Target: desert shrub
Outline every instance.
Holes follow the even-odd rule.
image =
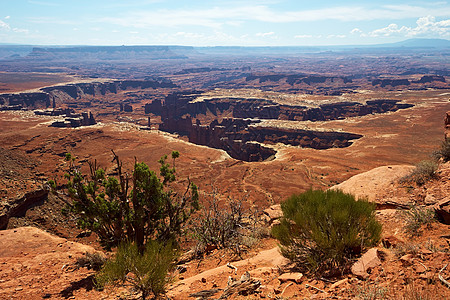
[[[165,287],[169,280],[168,275],[169,270],[172,268],[175,257],[175,252],[172,245],[163,243],[156,241],[151,241],[145,245],[145,251],[141,254],[136,244],[132,243],[126,243],[119,245],[114,259],[107,262],[96,276],[96,283],[100,289],[107,284],[122,284],[127,283],[131,285],[142,293],[142,299],[146,299],[151,293],[156,298],[165,292]]]
[[[193,236],[196,241],[195,251],[197,256],[202,254],[211,248],[219,248],[230,249],[236,254],[240,256],[243,251],[257,243],[264,234],[260,221],[259,212],[242,208],[245,201],[228,198],[225,203],[219,203],[216,191],[213,191],[212,195],[205,197],[206,201],[205,205],[196,219],[197,221],[192,227]]]
[[[421,248],[419,244],[415,243],[408,242],[406,243],[400,243],[394,248],[393,249],[394,255],[399,258],[407,254],[417,255],[419,253],[420,249]]]
[[[450,138],[446,138],[441,144],[440,149],[437,150],[434,154],[434,155],[437,159],[441,159],[445,162],[450,161]]]
[[[425,160],[420,162],[419,162],[412,171],[411,173],[403,177],[399,180],[400,183],[413,182],[414,182],[418,185],[422,185],[436,176],[436,171],[438,167],[438,163],[434,161],[429,160]]]
[[[78,226],[83,229],[88,229],[94,232],[99,236],[101,244],[107,251],[125,241],[135,242],[142,251],[146,242],[157,239],[161,241],[174,241],[180,234],[184,225],[193,211],[198,210],[198,196],[197,187],[188,180],[185,193],[179,194],[170,189],[169,184],[175,181],[175,159],[179,157],[179,153],[175,150],[172,154],[173,163],[172,167],[166,162],[167,156],[162,157],[159,161],[160,165],[160,177],[144,163],[135,162],[133,171],[131,176],[122,170],[122,164],[117,155],[113,152],[114,157],[117,167],[117,176],[107,176],[105,170],[98,167],[96,161],[89,163],[90,175],[81,174],[79,166],[75,165],[75,158],[68,153],[65,160],[69,162],[69,169],[66,175],[68,180],[67,187],[69,193],[73,199],[73,203],[70,208],[78,217]]]
[[[436,285],[431,284],[427,284],[424,286],[421,284],[417,284],[413,281],[406,285],[404,289],[403,296],[402,294],[401,299],[410,300],[436,300],[445,299],[445,295],[443,295],[441,290],[440,292]]]
[[[344,272],[353,258],[360,255],[364,247],[376,245],[380,238],[381,226],[374,217],[374,205],[364,200],[356,201],[353,195],[333,190],[322,191],[318,190],[310,190],[304,193],[292,196],[281,204],[283,216],[279,225],[273,227],[272,232],[273,236],[279,240],[281,253],[292,261],[302,271],[315,273],[319,275],[333,275],[339,272]]]
[[[76,266],[79,267],[85,267],[89,269],[92,269],[96,271],[100,270],[102,267],[106,262],[106,257],[98,252],[86,252],[84,256],[77,258],[76,262]]]
[[[377,284],[370,284],[367,282],[363,282],[363,284],[357,287],[357,290],[356,299],[367,300],[377,300],[388,299],[392,298],[388,295],[390,290],[386,287],[381,287]]]
[[[54,194],[56,194],[57,186],[56,181],[52,179],[51,179],[47,181],[47,183],[51,192]]]
[[[432,223],[436,221],[435,214],[434,210],[419,206],[415,205],[411,205],[408,210],[403,210],[403,215],[406,221],[405,228],[406,233],[415,236],[422,234],[421,229],[422,225],[427,225],[425,226],[430,227]]]

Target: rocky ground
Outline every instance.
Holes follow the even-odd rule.
[[[196,293],[203,291],[216,294],[210,299],[217,299],[227,291],[233,299],[422,299],[445,299],[450,297],[450,287],[444,282],[450,278],[450,269],[444,268],[450,261],[450,244],[449,225],[437,221],[428,226],[422,226],[418,235],[404,230],[408,221],[402,208],[406,203],[433,208],[445,208],[447,201],[450,182],[450,162],[440,166],[437,177],[420,187],[402,186],[396,180],[411,170],[411,166],[386,166],[356,176],[338,186],[381,204],[377,212],[377,218],[383,225],[383,241],[377,248],[370,250],[359,271],[334,278],[315,278],[294,272],[286,259],[281,256],[274,241],[266,238],[245,254],[243,260],[238,260],[226,250],[214,250],[202,260],[194,259],[184,264],[182,274],[176,271],[174,281],[168,289],[168,296],[172,299],[186,299],[201,295]],[[73,241],[77,237],[60,231],[59,235],[68,235],[68,239],[60,238],[34,227],[20,227],[0,232],[2,247],[0,251],[0,298],[11,299],[39,299],[43,298],[60,299],[68,298],[79,299],[136,299],[138,294],[126,287],[96,291],[92,282],[93,271],[83,267],[78,268],[76,262],[86,252],[94,252],[95,248]],[[260,287],[249,295],[238,295],[229,289],[230,283],[241,280]],[[268,226],[277,216],[276,205],[267,215]],[[21,222],[33,219],[34,207]],[[17,218],[12,224],[22,225]],[[37,222],[33,226],[43,227],[41,223]]]
[[[450,164],[443,164],[434,179],[422,186],[398,183],[397,179],[402,177],[413,169],[412,164],[426,158],[442,138],[442,112],[448,110],[448,96],[433,90],[427,97],[423,94],[397,92],[384,95],[388,98],[405,98],[411,103],[418,104],[414,108],[387,114],[367,116],[307,125],[334,128],[365,135],[347,149],[316,150],[278,145],[279,151],[273,162],[247,163],[235,160],[222,151],[190,144],[174,136],[154,130],[141,131],[133,124],[109,121],[98,125],[77,129],[48,127],[51,118],[35,116],[30,112],[0,112],[0,178],[0,216],[7,216],[6,230],[0,232],[0,298],[11,299],[119,299],[134,299],[140,296],[129,287],[112,288],[102,291],[94,290],[92,280],[93,271],[75,266],[78,258],[83,257],[85,251],[100,250],[95,235],[76,229],[74,217],[62,211],[69,200],[61,193],[52,194],[45,183],[49,179],[56,179],[59,186],[63,183],[62,176],[67,168],[63,155],[67,152],[74,153],[85,167],[88,160],[95,160],[109,172],[112,168],[110,148],[123,158],[125,168],[130,169],[135,157],[156,169],[158,157],[177,149],[182,155],[177,164],[177,174],[184,184],[188,176],[206,192],[213,185],[226,196],[238,198],[248,195],[246,206],[262,210],[281,201],[294,192],[301,192],[311,187],[324,189],[340,183],[340,188],[377,203],[377,217],[384,226],[383,237],[384,242],[371,252],[374,265],[359,275],[352,274],[330,279],[316,278],[295,273],[277,251],[275,240],[265,237],[240,258],[225,250],[213,250],[204,258],[191,260],[181,269],[186,272],[174,274],[174,281],[167,291],[170,298],[187,299],[191,294],[204,290],[219,289],[212,298],[232,292],[228,287],[245,283],[251,286],[260,286],[256,292],[246,296],[233,294],[230,298],[251,299],[331,299],[378,299],[436,299],[450,298],[449,288],[441,279],[450,280],[449,267],[440,271],[449,261],[449,228],[445,219],[449,212]],[[412,205],[422,206],[439,212],[441,221],[420,228],[421,235],[412,235],[404,231],[408,223],[404,211]],[[276,206],[269,213],[267,228],[279,213]],[[28,203],[24,207],[17,203]]]

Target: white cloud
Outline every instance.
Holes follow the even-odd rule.
[[[429,36],[433,36],[437,37],[446,38],[450,37],[450,19],[440,21],[436,22],[435,17],[432,16],[420,17],[416,22],[417,26],[416,27],[398,26],[397,24],[393,23],[383,28],[374,30],[368,34],[373,37],[385,36],[383,37],[398,36],[412,37]]]
[[[350,31],[351,34],[356,34],[364,32],[362,30],[358,28],[355,28]]]
[[[424,15],[442,16],[448,17],[448,10],[445,4],[437,4],[425,6],[397,5],[390,5],[380,6],[376,8],[369,8],[362,6],[340,6],[311,10],[289,11],[278,11],[264,5],[215,7],[202,9],[157,10],[129,12],[120,17],[110,17],[97,19],[100,22],[106,22],[126,26],[144,28],[159,26],[169,27],[190,25],[207,27],[218,29],[225,25],[238,26],[243,26],[244,22],[249,21],[255,21],[271,23],[286,23],[331,20],[348,21],[384,20],[395,19],[418,18]]]
[[[310,35],[305,35],[307,34],[303,35],[295,35],[294,38],[300,39],[307,38],[311,38],[314,36]]]
[[[273,36],[276,34],[273,32],[263,32],[265,33],[260,32],[255,34],[257,37],[268,37]]]
[[[10,19],[10,18],[9,14],[7,17],[6,15],[4,19]]]
[[[11,29],[9,25],[9,24],[6,23],[0,20],[0,29],[4,30],[8,30],[9,31]]]
[[[30,17],[26,19],[31,23],[40,24],[48,24],[67,25],[79,25],[83,23],[83,22],[80,18],[76,21],[72,19],[62,19],[51,17]]]
[[[331,34],[333,35],[328,35],[327,38],[346,38],[346,35],[337,35]]]
[[[12,30],[17,33],[27,33],[28,35],[29,31],[28,29],[14,28]]]
[[[189,32],[179,32],[175,33],[175,36],[180,36],[184,38],[193,38],[195,39],[202,38],[205,36],[202,34],[195,33]]]

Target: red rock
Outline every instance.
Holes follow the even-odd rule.
[[[407,254],[400,257],[401,262],[405,265],[411,265],[413,260],[413,255],[411,254]]]
[[[449,225],[450,223],[450,205],[447,205],[443,206],[439,206],[439,207],[435,209],[436,213],[443,222],[445,224]]]
[[[379,265],[381,265],[381,261],[379,257],[378,256],[378,250],[375,248],[373,248],[368,250],[365,254],[360,257],[357,262],[353,264],[351,268],[351,272],[355,275],[359,277],[365,278],[368,276],[367,271]]]
[[[291,281],[297,283],[297,284],[302,282],[304,277],[302,273],[285,273],[277,277],[281,284],[282,283],[289,281]]]
[[[424,266],[419,264],[420,265],[416,265],[415,268],[416,273],[423,273],[427,271],[427,270]]]
[[[339,286],[348,282],[349,280],[348,278],[344,278],[344,279],[338,281],[334,283],[330,286],[330,289],[334,289]]]
[[[382,241],[383,245],[387,248],[394,248],[398,246],[398,245],[403,243],[405,242],[395,236],[391,235],[382,239]]]
[[[277,205],[273,205],[268,208],[264,210],[264,214],[269,218],[267,218],[269,222],[271,222],[283,216],[283,212],[282,212],[280,204],[275,204]]]

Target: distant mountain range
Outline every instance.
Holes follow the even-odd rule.
[[[412,39],[408,39],[400,42],[384,44],[378,46],[391,47],[404,47],[425,48],[450,48],[450,40],[444,39],[431,39],[419,38],[416,38]]]
[[[83,59],[119,60],[128,59],[153,59],[186,58],[204,54],[213,55],[284,55],[306,53],[314,53],[330,51],[354,51],[359,52],[378,51],[385,52],[391,49],[398,49],[399,51],[416,48],[424,50],[428,49],[433,50],[450,49],[450,40],[444,39],[422,39],[416,38],[399,42],[371,45],[348,45],[326,46],[294,46],[256,47],[234,46],[199,47],[181,46],[82,46],[43,46],[21,45],[8,44],[0,43],[0,59],[19,59],[23,58],[30,59],[52,60],[56,59],[60,60]]]

